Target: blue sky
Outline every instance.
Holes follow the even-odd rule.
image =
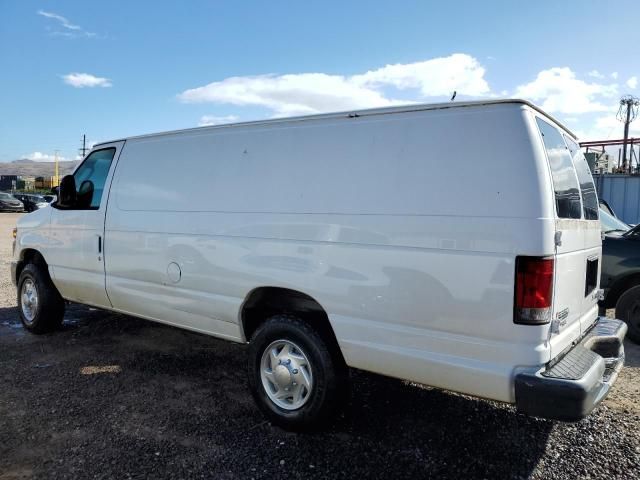
[[[432,2],[422,1],[366,2],[116,1],[60,1],[0,0],[0,162],[21,158],[50,159],[57,148],[63,158],[74,158],[83,132],[91,142],[138,134],[224,122],[414,102],[446,101],[454,89],[459,99],[524,96],[550,111],[584,139],[620,138],[623,130],[615,118],[620,94],[640,94],[640,61],[637,0],[615,2],[577,1],[496,2],[484,1]],[[640,119],[632,131],[640,136]]]

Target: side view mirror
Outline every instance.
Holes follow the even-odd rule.
[[[62,179],[58,188],[58,196],[57,205],[61,208],[72,208],[75,206],[77,199],[77,194],[74,177],[71,175],[65,175]]]

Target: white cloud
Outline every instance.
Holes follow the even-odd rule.
[[[187,90],[179,95],[180,100],[193,103],[206,102],[243,106],[254,105],[269,108],[277,115],[308,114],[331,110],[344,110],[369,106],[374,107],[391,105],[391,102],[376,91],[350,84],[345,77],[318,73],[279,75],[265,75],[249,77],[233,77],[198,88]]]
[[[638,78],[635,76],[631,77],[626,81],[626,86],[630,88],[631,89],[636,89],[638,84]]]
[[[612,72],[610,76],[611,76],[611,78],[615,80],[616,79],[618,79],[618,72]]]
[[[110,79],[101,77],[97,77],[93,75],[85,73],[72,73],[62,76],[63,80],[66,84],[70,85],[76,88],[93,87],[111,87],[112,85]]]
[[[617,134],[623,130],[623,124],[619,121],[617,119],[615,115],[607,115],[596,118],[593,124],[593,131],[598,135],[598,139],[605,139],[616,138],[619,136]]]
[[[180,93],[177,98],[186,103],[201,103],[206,102],[244,106],[259,106],[271,109],[276,116],[314,113],[386,106],[412,102],[390,98],[384,89],[389,87],[399,90],[414,90],[418,98],[435,97],[444,97],[448,99],[454,90],[460,95],[473,96],[488,96],[491,90],[484,78],[485,70],[474,57],[464,54],[454,54],[449,56],[414,63],[389,65],[357,75],[347,76],[322,73],[305,73],[278,75],[273,74],[239,77],[231,77]]]
[[[401,89],[418,89],[423,97],[442,96],[449,96],[455,90],[462,94],[473,96],[487,95],[490,91],[488,84],[484,79],[485,70],[474,57],[464,54],[454,54],[448,57],[437,58],[425,61],[407,64],[393,64],[359,75],[351,76],[350,81],[357,85],[362,85],[372,88],[389,85]]]
[[[239,117],[235,115],[220,116],[204,115],[200,119],[198,126],[207,126],[232,123],[239,121]]]
[[[616,115],[618,111],[619,105],[612,104],[609,109],[609,113],[598,116],[591,121],[582,123],[586,128],[579,129],[575,132],[581,140],[587,140],[591,141],[602,140],[619,139],[623,138],[624,124],[618,120]],[[629,137],[640,137],[640,122],[634,122],[630,124]]]
[[[78,36],[93,37],[97,34],[85,30],[80,26],[72,23],[64,16],[51,12],[47,12],[39,9],[36,13],[42,16],[56,21],[58,26],[63,28],[63,31],[53,30],[51,35],[59,35],[69,37],[80,37]]]
[[[48,154],[37,151],[27,154],[23,155],[22,158],[34,161],[41,162],[51,162],[55,161],[55,155]],[[65,157],[58,155],[58,161],[65,161],[66,159]]]
[[[569,114],[581,114],[591,112],[607,111],[611,108],[603,102],[617,95],[618,91],[618,84],[591,83],[578,79],[573,71],[567,67],[555,67],[538,73],[536,79],[526,84],[518,86],[516,90],[516,96],[525,98],[541,104],[542,108],[549,112]]]
[[[590,71],[587,75],[594,78],[601,79],[605,78],[605,76],[599,72],[600,71],[593,69],[595,70]]]

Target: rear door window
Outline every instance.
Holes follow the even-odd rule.
[[[577,177],[574,168],[571,154],[564,141],[563,137],[557,129],[540,118],[536,118],[537,123],[543,138],[544,144],[551,169],[556,205],[557,216],[560,218],[567,218],[580,219],[582,216],[581,200]]]
[[[574,165],[580,185],[583,206],[584,218],[588,220],[598,220],[598,201],[594,182],[587,161],[578,144],[572,139],[565,135],[564,136],[567,146],[571,154]]]

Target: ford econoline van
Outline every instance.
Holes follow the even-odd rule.
[[[601,241],[597,199],[591,174],[573,133],[532,104],[518,100],[407,106],[206,127],[126,138],[96,145],[74,172],[62,180],[57,201],[18,220],[12,268],[22,323],[35,334],[57,329],[69,300],[248,344],[248,380],[255,401],[272,422],[290,429],[306,429],[326,420],[346,402],[350,367],[515,405],[519,411],[535,416],[572,421],[586,416],[606,396],[623,363],[624,322],[598,317]]]

